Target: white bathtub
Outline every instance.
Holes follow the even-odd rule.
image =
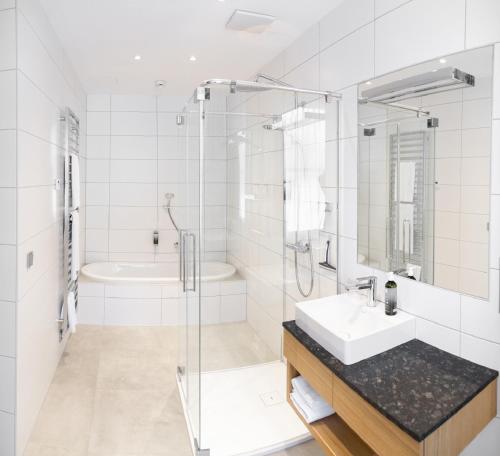
[[[84,266],[81,271],[88,279],[101,282],[153,283],[173,283],[179,281],[179,267],[177,263],[130,263],[101,262],[97,263],[91,263]],[[200,273],[201,271],[203,281],[219,281],[227,279],[234,275],[236,271],[235,267],[229,264],[218,262],[201,263]]]

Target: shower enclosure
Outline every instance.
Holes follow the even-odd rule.
[[[338,122],[340,97],[335,93],[291,87],[283,82],[261,75],[256,81],[209,80],[200,85],[177,118],[179,150],[185,158],[185,181],[179,188],[175,203],[181,206],[185,216],[179,232],[179,274],[181,283],[178,382],[194,450],[198,454],[225,455],[245,453],[258,454],[295,443],[307,437],[307,432],[289,409],[284,396],[285,372],[282,362],[281,323],[294,317],[294,302],[337,293]],[[236,266],[237,276],[218,285],[202,280],[204,264],[210,261],[223,261]],[[233,280],[245,282],[244,295],[214,299],[216,286],[231,290]],[[240,307],[244,299],[245,318],[235,323],[223,316],[230,314],[237,301]],[[239,413],[233,416],[226,406],[233,401]],[[252,431],[249,436],[247,423],[252,423]],[[219,228],[221,219],[225,221],[223,230]]]

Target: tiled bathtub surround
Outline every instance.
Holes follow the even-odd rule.
[[[137,261],[142,262],[177,261],[178,251],[174,244],[179,239],[164,207],[166,203],[165,193],[175,193],[172,203],[172,213],[179,227],[186,228],[189,207],[187,201],[187,166],[191,177],[198,174],[199,160],[186,160],[184,131],[176,125],[176,116],[183,108],[188,96],[93,95],[89,95],[87,109],[88,130],[87,198],[86,261]],[[205,216],[207,260],[225,261],[225,246],[226,162],[224,121],[211,127],[207,141],[210,145],[206,166],[206,191],[209,196]],[[155,248],[152,241],[154,230],[159,230],[159,246]],[[192,135],[189,140],[196,144],[199,138]]]
[[[474,47],[500,42],[500,9],[496,0],[409,0],[363,0],[353,1],[347,0],[335,9],[265,67],[262,71],[278,78],[291,78],[295,85],[310,86],[312,72],[319,72],[320,88],[341,91],[343,96],[340,139],[346,145],[352,144],[352,149],[341,153],[340,166],[342,179],[339,186],[340,214],[339,248],[341,261],[341,279],[343,283],[356,277],[377,274],[382,283],[386,274],[357,264],[356,155],[357,127],[357,114],[356,85],[360,82],[417,63]],[[500,47],[499,43],[495,47],[495,65],[493,105],[492,166],[490,205],[491,216],[490,239],[489,299],[483,300],[420,283],[399,280],[399,302],[403,309],[417,316],[417,338],[450,352],[495,369],[500,369],[500,341],[499,284],[500,231],[498,227],[500,208],[499,170],[500,148]],[[480,454],[494,456],[500,447],[500,419],[495,419],[463,453],[468,456]],[[333,164],[328,173],[334,174]]]
[[[65,289],[60,276],[61,241],[60,234],[63,194],[55,188],[55,180],[63,178],[63,140],[64,126],[60,118],[66,107],[70,107],[81,120],[81,179],[84,186],[85,154],[85,96],[69,61],[37,0],[0,1],[0,137],[0,205],[1,217],[0,242],[0,392],[0,455],[10,456],[23,454],[24,448],[57,366],[66,341],[60,342],[57,323],[61,296]],[[27,267],[27,254],[33,252],[33,266]],[[81,223],[85,224],[85,210],[81,209]]]
[[[80,281],[78,319],[81,324],[99,325],[154,326],[173,326],[184,325],[186,321],[186,298],[180,285],[176,283],[164,285],[156,284],[146,285],[124,284],[111,284],[89,281],[84,279]],[[201,302],[201,324],[208,325],[246,321],[246,282],[237,275],[226,280],[203,283]]]

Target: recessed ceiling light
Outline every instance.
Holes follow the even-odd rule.
[[[438,61],[443,64],[447,62],[448,61],[444,58],[442,58]]]
[[[373,83],[371,81],[367,81],[366,83],[367,85],[371,85]]]
[[[193,62],[197,60],[196,56],[192,55],[194,56],[190,56],[189,60]]]
[[[166,81],[164,80],[156,80],[155,83],[156,86],[159,87],[163,87],[166,83]]]
[[[135,55],[134,58],[134,60],[138,61],[141,60],[141,55]]]

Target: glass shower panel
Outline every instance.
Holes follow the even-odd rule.
[[[202,143],[200,136],[200,114],[201,104],[192,99],[188,103],[182,115],[179,141],[184,143],[185,159],[185,180],[178,188],[179,204],[183,206],[185,218],[179,237],[181,290],[179,302],[180,328],[180,345],[179,366],[179,376],[183,395],[185,409],[195,446],[201,441],[200,397],[201,379],[201,353],[200,322],[201,318],[200,307],[201,286],[200,237],[200,154]]]

